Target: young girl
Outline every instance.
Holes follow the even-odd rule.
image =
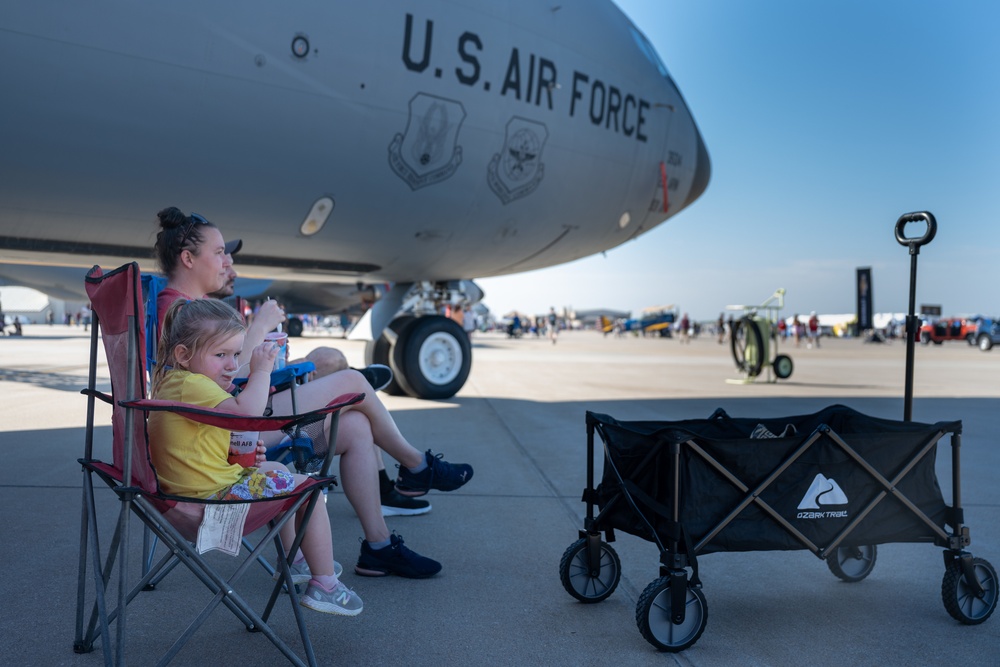
[[[234,414],[261,415],[266,407],[271,371],[277,351],[273,343],[264,342],[250,352],[250,375],[242,393],[231,396],[232,381],[240,365],[245,329],[239,314],[227,304],[210,298],[190,301],[180,300],[171,305],[164,317],[157,355],[159,361],[153,379],[153,398],[217,408]],[[245,468],[228,462],[230,431],[202,424],[175,414],[154,411],[149,419],[150,452],[162,490],[169,494],[199,498],[252,499],[285,495],[306,477],[291,473],[280,463],[265,461],[263,445],[258,448],[257,467]],[[325,515],[313,517],[308,525],[299,556],[292,568],[297,584],[308,575],[308,586],[301,604],[321,612],[354,616],[362,611],[362,600],[336,578],[334,566],[330,522]],[[294,537],[294,522],[289,521],[282,530],[283,544],[290,545]]]

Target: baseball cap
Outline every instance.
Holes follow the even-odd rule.
[[[240,250],[242,246],[242,239],[236,239],[230,241],[225,244],[225,250],[226,254],[233,255],[237,254]]]

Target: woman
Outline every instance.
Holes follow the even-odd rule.
[[[226,281],[232,264],[231,255],[239,248],[227,246],[219,229],[212,223],[196,212],[188,216],[175,207],[168,207],[157,214],[160,228],[154,248],[156,258],[162,273],[168,278],[167,287],[160,292],[157,301],[158,321],[162,323],[167,309],[177,299],[199,299],[222,288]],[[285,314],[274,300],[269,299],[263,303],[248,330],[246,340],[247,349],[253,349],[263,341],[266,334],[285,320]]]
[[[437,573],[441,565],[409,550],[398,535],[390,534],[382,515],[376,457],[376,445],[400,462],[396,491],[410,497],[422,496],[432,489],[450,491],[462,487],[473,475],[473,468],[466,464],[451,464],[429,451],[420,453],[403,437],[391,416],[363,376],[355,370],[344,370],[309,382],[296,389],[296,406],[301,413],[323,407],[336,397],[351,393],[366,393],[365,400],[342,411],[336,445],[344,491],[360,520],[365,535],[355,572],[365,576],[384,576],[390,574],[411,578],[423,578]],[[172,206],[158,213],[160,227],[155,248],[157,259],[169,282],[158,298],[157,311],[165,314],[171,303],[179,299],[197,300],[223,287],[232,264],[223,237],[219,229],[199,214],[186,215]],[[243,350],[252,350],[262,342],[266,333],[285,320],[285,314],[275,301],[269,300],[262,305],[246,333]],[[272,409],[275,414],[293,414],[289,391],[272,395]],[[279,444],[281,433],[261,433],[262,440],[269,447]],[[324,424],[324,437],[329,435],[328,419]]]

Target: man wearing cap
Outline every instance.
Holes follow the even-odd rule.
[[[381,507],[383,516],[412,516],[424,514],[431,510],[431,505],[427,500],[404,496],[395,490],[395,483],[386,473],[381,449],[376,457],[380,485]],[[317,378],[350,368],[346,358],[340,350],[328,347],[318,347],[308,354],[305,360],[314,362],[316,370],[310,377]],[[225,244],[226,257],[229,262],[225,283],[220,289],[206,296],[224,300],[234,295],[237,273],[233,267],[233,256],[242,249],[242,239],[235,239]],[[359,371],[377,392],[392,381],[392,370],[383,365],[375,364]]]

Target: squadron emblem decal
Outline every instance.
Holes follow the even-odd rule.
[[[389,146],[389,164],[392,170],[414,190],[441,182],[454,174],[462,160],[462,148],[457,143],[457,136],[466,115],[464,108],[460,102],[418,92],[409,102],[409,114],[405,131],[401,134],[397,133]]]
[[[516,199],[529,195],[536,189],[544,175],[544,165],[541,160],[548,132],[544,124],[514,116],[507,124],[504,144],[500,152],[495,154],[488,165],[487,178],[489,186],[502,202],[505,205]]]

